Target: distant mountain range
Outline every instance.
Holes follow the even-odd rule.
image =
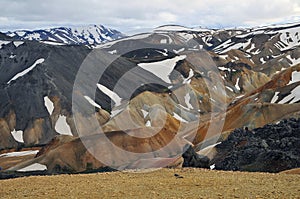
[[[6,35],[12,37],[17,40],[29,40],[46,41],[67,44],[82,45],[92,45],[99,44],[105,42],[110,41],[124,37],[122,33],[116,30],[109,28],[105,27],[102,25],[88,25],[90,26],[74,27],[61,27],[48,29],[32,30],[18,30],[6,33]]]

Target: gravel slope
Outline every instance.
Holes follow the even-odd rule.
[[[300,189],[299,185],[300,179],[300,175],[237,172],[223,171],[211,171],[203,169],[189,169],[178,170],[168,169],[163,169],[150,172],[119,172],[73,175],[43,176],[27,177],[15,179],[3,180],[0,181],[0,198],[22,198],[26,197],[33,198],[131,198],[299,198],[300,194]],[[176,178],[173,173],[175,173],[184,178]]]

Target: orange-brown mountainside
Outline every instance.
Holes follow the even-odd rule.
[[[300,111],[300,24],[286,24],[288,25],[245,29],[207,30],[179,29],[175,31],[167,27],[156,28],[152,33],[140,34],[95,46],[58,44],[41,41],[16,40],[8,37],[0,37],[0,150],[12,149],[16,151],[28,147],[43,147],[39,152],[33,151],[26,153],[11,153],[1,152],[0,166],[13,157],[17,160],[15,165],[5,169],[9,171],[26,171],[45,170],[49,173],[56,172],[82,172],[111,166],[118,169],[175,166],[179,166],[183,163],[182,154],[190,145],[199,154],[206,156],[211,160],[217,153],[222,154],[214,145],[218,142],[224,142],[236,128],[248,129],[247,132],[270,123],[274,124],[284,119],[298,118]],[[275,171],[294,168],[296,164],[291,164]],[[118,149],[137,154],[133,156],[121,153]],[[226,168],[233,169],[227,164]]]

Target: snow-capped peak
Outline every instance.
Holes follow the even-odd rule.
[[[49,41],[59,43],[70,44],[81,45],[79,44],[90,45],[94,45],[113,40],[118,39],[124,36],[121,32],[113,29],[107,28],[101,25],[88,25],[90,26],[72,27],[61,27],[48,29],[32,30],[33,31],[27,30],[19,30],[11,32],[6,32],[7,35],[13,37],[18,40],[28,40]]]

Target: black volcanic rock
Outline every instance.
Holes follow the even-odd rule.
[[[215,164],[215,169],[226,170],[253,171],[268,172],[278,172],[294,168],[300,167],[300,119],[292,119],[284,120],[277,124],[268,124],[263,127],[252,130],[236,129],[230,134],[227,140],[216,146],[218,154],[211,162]]]
[[[200,155],[195,152],[192,146],[190,146],[183,154],[182,156],[184,160],[183,165],[181,166],[185,167],[189,167],[204,168],[209,168],[209,158],[205,156]]]

